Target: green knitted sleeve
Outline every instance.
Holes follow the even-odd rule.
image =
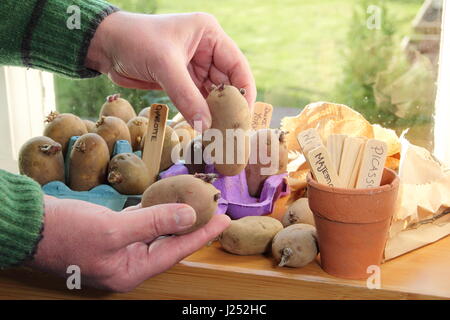
[[[28,177],[16,175],[0,170],[0,269],[4,269],[10,267],[18,265],[33,255],[41,236],[43,225],[44,206],[43,201],[43,194],[38,183]]]
[[[104,1],[98,0],[0,0],[0,65],[10,65],[41,69],[74,78],[86,78],[98,76],[98,72],[85,67],[85,60],[90,42],[98,26],[104,18],[119,9]]]

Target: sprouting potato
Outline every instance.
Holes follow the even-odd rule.
[[[169,126],[173,128],[180,123],[184,121],[186,121],[182,114],[181,113],[177,113],[172,119],[172,120]]]
[[[122,194],[133,195],[139,195],[144,193],[144,192],[149,186],[151,182],[150,175],[145,164],[138,156],[133,153],[122,153],[124,154],[119,154],[112,158],[109,164],[108,182],[119,192]]]
[[[96,125],[95,122],[92,121],[87,119],[83,119],[83,121],[86,127],[88,133],[95,133],[96,129]]]
[[[79,191],[87,191],[106,182],[106,178],[109,160],[110,160],[108,146],[102,137],[94,133],[87,133],[79,138],[75,143],[70,154],[69,177],[69,186],[72,190]]]
[[[43,135],[49,137],[62,146],[62,151],[63,155],[66,155],[68,144],[71,137],[76,136],[80,136],[88,132],[85,123],[77,116],[69,113],[65,113],[51,112],[46,119],[47,124],[44,130]]]
[[[232,220],[230,226],[220,235],[219,240],[223,248],[228,252],[239,255],[253,255],[265,253],[270,247],[274,237],[283,227],[281,223],[276,219],[265,216],[249,216],[236,220]]]
[[[222,84],[216,87],[214,87],[207,98],[207,102],[211,113],[212,119],[211,129],[216,129],[220,131],[222,135],[222,143],[217,146],[223,150],[221,160],[218,155],[214,152],[215,162],[215,168],[221,175],[232,176],[239,174],[245,167],[248,161],[250,151],[249,140],[249,131],[251,128],[251,119],[250,110],[247,102],[244,97],[245,91],[232,86]],[[227,130],[232,130],[235,134],[227,144]],[[205,138],[209,130],[205,130],[204,136],[205,150],[209,144],[213,143],[213,141],[206,141]],[[226,157],[227,153],[232,155],[232,161],[227,161]],[[232,145],[229,144],[232,140]]]
[[[19,172],[33,179],[42,185],[44,185],[52,181],[58,181],[65,182],[64,169],[64,158],[62,154],[62,146],[49,137],[44,136],[40,136],[28,140],[21,148],[19,152]]]
[[[282,219],[283,226],[286,227],[290,225],[300,223],[307,224],[315,226],[314,216],[309,206],[307,198],[300,198],[290,205],[287,211]]]
[[[212,184],[213,180],[217,177],[213,174],[199,174],[195,175],[181,175],[169,177],[158,181],[151,185],[144,193],[142,199],[142,207],[148,207],[161,204],[174,203],[184,203],[191,206],[195,210],[197,217],[195,224],[189,229],[176,234],[185,234],[194,231],[203,226],[210,220],[217,210],[220,193]]]
[[[105,141],[109,149],[110,155],[113,153],[116,141],[120,140],[124,140],[128,141],[131,146],[131,139],[130,132],[126,124],[122,119],[112,116],[108,116],[106,117],[102,117],[96,124],[97,130],[96,128],[96,133],[102,137]]]
[[[190,174],[200,173],[204,173],[205,171],[206,164],[203,158],[203,150],[204,150],[202,142],[202,136],[197,136],[195,139],[191,140],[185,148],[185,153],[183,154],[183,158],[185,162],[185,166],[187,167]]]
[[[274,238],[272,244],[272,254],[278,263],[279,266],[296,267],[302,267],[310,263],[316,258],[318,251],[316,228],[307,224],[293,224],[277,233]]]
[[[286,172],[288,160],[288,152],[285,139],[285,132],[278,129],[260,129],[253,134],[250,138],[251,152],[248,165],[246,167],[246,175],[249,193],[252,196],[259,197],[265,181],[269,176]]]
[[[148,118],[140,116],[133,118],[127,123],[128,128],[130,132],[131,143],[133,151],[137,151],[142,149],[141,148],[142,142],[147,132],[148,124]]]
[[[147,107],[143,109],[139,112],[138,116],[140,117],[144,117],[148,119],[149,117],[149,115],[151,107]]]
[[[197,135],[195,131],[187,121],[183,121],[173,127],[174,132],[176,133],[179,139],[181,149],[181,153],[180,156],[183,157],[184,155],[184,151],[190,143]]]
[[[113,116],[122,119],[126,123],[133,118],[136,117],[136,112],[132,106],[127,100],[120,97],[120,94],[115,94],[107,97],[105,102],[101,109],[99,119],[103,117]]]

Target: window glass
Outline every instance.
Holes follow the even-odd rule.
[[[238,44],[248,59],[255,76],[258,92],[258,100],[272,104],[275,108],[272,126],[278,126],[281,117],[296,115],[307,103],[324,100],[345,104],[360,112],[371,122],[395,129],[399,133],[410,127],[407,137],[414,143],[433,150],[433,121],[442,10],[442,0],[285,0],[281,1],[269,0],[228,1],[194,0],[149,1],[145,0],[110,0],[124,10],[148,13],[167,13],[205,11],[215,15],[225,30]],[[113,93],[119,92],[133,104],[137,111],[155,102],[168,102],[165,93],[123,89],[112,84],[105,76],[80,82],[56,77],[57,101],[60,111],[73,112],[87,118],[95,118],[106,96]]]

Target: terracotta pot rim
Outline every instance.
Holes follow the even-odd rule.
[[[389,217],[377,220],[365,221],[348,221],[336,220],[328,218],[318,212],[312,211],[314,215],[321,219],[326,220],[330,222],[339,224],[348,225],[356,225],[354,226],[360,225],[377,224],[385,222],[386,220],[390,220],[392,218],[390,217]]]
[[[318,183],[312,176],[311,172],[308,173],[307,178],[307,185],[313,188],[323,191],[332,193],[348,195],[357,196],[365,196],[368,194],[374,194],[386,192],[393,189],[397,188],[399,184],[400,180],[396,172],[388,168],[384,168],[384,170],[389,172],[394,175],[393,181],[387,184],[385,184],[379,187],[374,188],[354,189],[335,187],[330,187],[326,185]]]

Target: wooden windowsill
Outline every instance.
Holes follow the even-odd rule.
[[[318,260],[302,268],[280,268],[275,266],[273,259],[265,256],[237,256],[224,252],[217,243],[198,251],[164,273],[146,281],[132,292],[125,294],[117,294],[86,288],[71,291],[66,288],[65,279],[55,277],[38,272],[22,268],[0,272],[0,299],[437,299],[450,299],[450,236],[437,242],[387,262],[381,266],[381,289],[367,289],[365,281],[358,281],[339,279],[327,274],[321,269]]]

